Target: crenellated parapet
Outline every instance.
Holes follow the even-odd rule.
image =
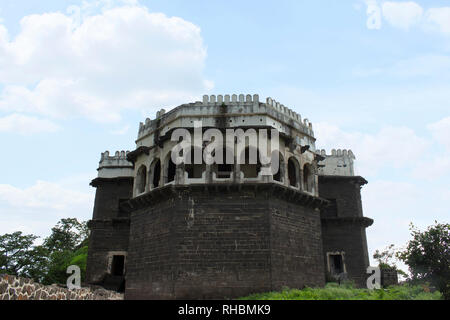
[[[301,115],[289,108],[285,106],[279,102],[275,100],[270,97],[269,97],[267,98],[266,99],[266,105],[270,107],[271,107],[279,112],[289,119],[290,119],[299,124],[303,132],[311,136],[315,136],[314,135],[312,124],[307,118],[302,121]]]
[[[348,176],[354,176],[354,163],[355,157],[352,150],[342,149],[332,149],[331,154],[327,154],[326,150],[322,149],[323,150],[316,150],[317,154],[325,158],[325,159],[321,161],[318,171],[319,175],[325,175]]]
[[[259,96],[258,94],[254,94],[253,96],[249,94],[246,95],[242,94],[236,95],[238,94],[233,94],[231,95],[228,94],[224,95],[204,95],[203,98],[203,104],[204,106],[208,106],[212,104],[221,104],[223,103],[227,105],[238,104],[248,104],[253,103],[258,104],[259,102]]]
[[[331,154],[327,154],[325,149],[320,149],[322,150],[316,150],[316,153],[324,157],[349,157],[353,159],[356,159],[352,151],[353,150],[341,149],[333,149],[331,150]]]
[[[127,156],[130,151],[116,151],[114,155],[110,156],[110,151],[106,151],[101,154],[101,158],[99,162],[98,173],[98,178],[105,178],[128,177],[133,177],[134,173],[134,168],[133,164],[127,160]]]
[[[301,115],[280,103],[270,97],[266,99],[265,103],[261,102],[258,94],[251,95],[237,94],[227,94],[223,95],[204,95],[202,101],[184,104],[177,107],[167,112],[164,108],[157,112],[154,120],[149,118],[139,124],[138,141],[158,130],[160,135],[167,133],[170,128],[181,127],[193,127],[193,120],[197,121],[201,119],[204,127],[216,127],[218,123],[225,123],[218,120],[226,118],[226,127],[249,126],[270,126],[289,136],[296,136],[290,131],[295,130],[314,139],[314,135],[312,124],[306,119],[302,119]],[[313,144],[309,140],[307,144]]]

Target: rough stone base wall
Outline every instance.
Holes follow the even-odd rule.
[[[241,297],[254,293],[269,291],[287,286],[300,289],[306,286],[323,286],[325,282],[319,212],[308,206],[285,198],[286,194],[292,197],[306,198],[306,196],[276,185],[262,187],[246,185],[240,189],[227,186],[212,186],[205,190],[205,186],[196,186],[161,189],[160,194],[161,200],[153,193],[132,202],[136,208],[131,214],[130,237],[127,265],[125,299],[221,299]],[[310,201],[318,200],[311,196]],[[274,189],[278,192],[275,196]]]
[[[44,286],[29,279],[17,277],[10,275],[0,275],[0,300],[122,300],[124,295],[113,291],[108,291],[103,289],[87,288],[83,288],[75,290],[70,290],[56,285]]]
[[[391,285],[398,285],[398,274],[397,270],[393,269],[381,269],[381,284],[383,287],[387,287]]]

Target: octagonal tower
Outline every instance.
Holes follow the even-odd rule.
[[[129,189],[131,199],[120,203],[120,214],[129,222],[125,269],[125,298],[130,299],[177,299],[230,298],[287,287],[321,286],[325,284],[326,262],[324,258],[321,213],[331,202],[319,196],[319,162],[327,158],[315,150],[315,139],[311,123],[292,110],[270,98],[260,103],[258,95],[203,96],[203,101],[181,105],[166,113],[164,109],[159,111],[156,118],[140,124],[135,150],[127,154],[127,161],[133,165],[133,182]],[[178,129],[186,129],[195,137],[196,133],[204,134],[209,128],[223,133],[226,141],[223,152],[232,162],[207,164],[204,160],[193,164],[172,162],[171,152],[179,141],[171,136]],[[268,133],[268,142],[277,139],[280,145],[277,151],[279,169],[267,175],[265,163],[241,163],[238,159],[248,159],[251,152],[268,154],[259,144],[256,148],[245,139],[244,148],[238,148],[239,138],[225,135],[230,131],[255,132],[259,140],[264,129],[276,131],[276,135]],[[96,273],[112,272],[106,259],[96,262],[92,251],[90,263],[105,266],[106,271],[98,267]],[[209,142],[200,142],[202,153]],[[100,241],[98,236],[93,236],[92,245]],[[187,152],[195,154],[195,146]],[[91,277],[95,268],[88,269]],[[93,229],[92,234],[100,232]]]

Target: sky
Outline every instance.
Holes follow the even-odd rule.
[[[182,103],[200,101],[203,94],[259,94],[262,100],[270,96],[312,121],[316,139],[316,147],[330,152],[332,148],[351,149],[356,156],[357,173],[370,181],[362,190],[364,215],[376,220],[367,231],[369,254],[393,244],[401,248],[410,238],[409,223],[423,229],[436,221],[449,223],[450,175],[450,0],[404,1],[356,0],[300,1],[294,0],[264,1],[222,1],[190,0],[150,1],[0,0],[0,144],[3,155],[0,159],[0,234],[21,231],[45,237],[60,218],[71,217],[86,220],[91,219],[95,190],[88,183],[95,178],[101,151],[134,150],[139,125],[147,116],[153,119],[160,108],[168,110]]]

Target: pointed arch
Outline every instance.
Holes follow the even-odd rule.
[[[314,173],[311,164],[305,164],[303,168],[303,186],[304,190],[308,192],[312,192],[313,191],[314,181]]]
[[[244,164],[240,164],[240,169],[244,174],[244,178],[257,178],[261,170],[260,153],[258,149],[250,146],[247,146],[244,150],[240,156],[241,161],[243,160]],[[254,156],[256,152],[256,163],[254,157]]]
[[[141,165],[137,171],[136,178],[136,185],[135,183],[136,189],[136,194],[138,195],[144,193],[146,190],[146,185],[147,169],[145,165]]]
[[[285,164],[283,155],[279,151],[279,164],[278,171],[274,174],[273,175],[273,180],[280,182],[284,182],[285,178]]]
[[[214,163],[212,166],[212,171],[216,173],[216,177],[219,178],[231,178],[235,169],[235,158],[233,158],[233,163],[227,163],[227,154],[229,158],[233,155],[233,151],[225,147],[223,147],[222,152],[222,157],[221,161],[219,160],[216,161],[221,163]]]
[[[185,170],[188,174],[188,178],[193,179],[197,179],[202,178],[203,172],[206,171],[206,164],[203,158],[203,150],[199,150],[199,148],[191,147],[192,148],[188,151],[187,158],[188,159],[190,159],[190,164],[185,164]],[[201,164],[197,163],[195,163],[195,159],[194,155],[195,151],[200,151],[202,155],[202,157]]]
[[[152,163],[150,167],[150,179],[151,189],[157,188],[161,186],[161,162],[159,158],[155,158]]]
[[[165,180],[164,178],[164,183],[169,183],[175,181],[176,173],[176,165],[172,160],[171,156],[171,152],[168,152],[168,153],[165,158],[164,167],[165,175],[164,173]]]
[[[294,187],[298,187],[299,186],[300,166],[298,161],[295,156],[291,156],[288,161],[288,175],[289,185]]]

